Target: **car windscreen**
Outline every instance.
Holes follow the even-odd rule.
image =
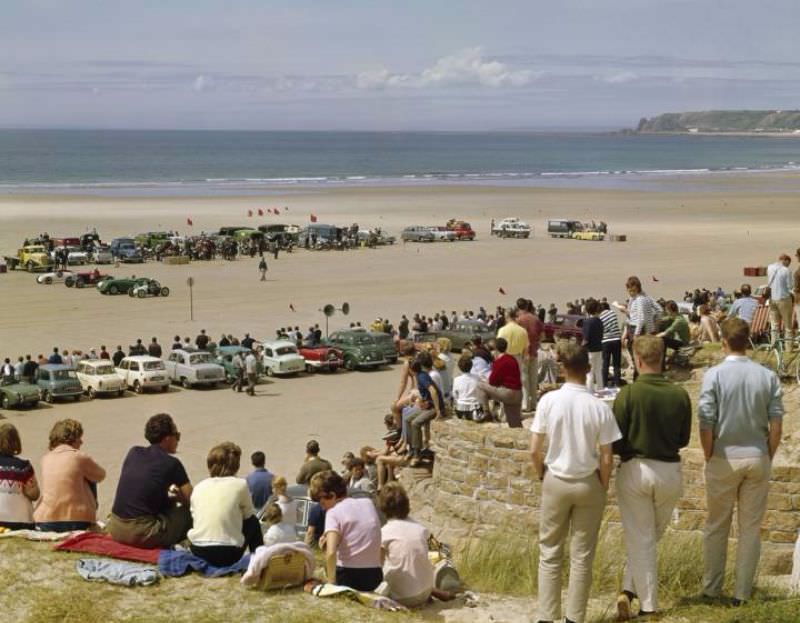
[[[94,369],[94,373],[98,375],[106,375],[115,374],[114,366],[110,365],[105,365],[103,366],[99,366]]]
[[[297,349],[292,346],[284,346],[275,349],[275,354],[278,356],[292,354],[297,354]]]
[[[165,369],[164,365],[162,361],[147,361],[143,363],[143,369],[148,371],[157,370],[161,370]]]
[[[352,338],[354,343],[360,345],[366,345],[375,343],[374,339],[370,336],[366,335],[359,335]]]
[[[191,365],[199,364],[212,363],[214,362],[211,353],[198,353],[191,355],[190,360]]]
[[[77,378],[75,370],[53,370],[52,373],[52,378],[55,380],[64,380],[73,379]]]
[[[379,343],[383,345],[388,344],[393,344],[393,341],[390,335],[378,335],[373,338]]]

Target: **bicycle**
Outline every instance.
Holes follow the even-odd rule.
[[[800,383],[800,338],[793,337],[791,338],[779,338],[772,342],[761,344],[756,344],[751,341],[754,360],[776,372],[780,378],[794,378],[796,382]],[[785,348],[788,343],[790,349]]]

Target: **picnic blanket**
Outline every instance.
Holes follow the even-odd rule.
[[[160,550],[158,561],[158,567],[161,574],[166,577],[179,577],[196,570],[206,577],[219,577],[243,573],[247,570],[250,560],[250,554],[244,555],[238,562],[226,567],[215,567],[203,559],[186,550]]]
[[[154,564],[158,564],[161,550],[140,548],[116,542],[108,535],[91,532],[82,532],[55,546],[54,549],[62,551],[69,551],[94,554],[124,560]]]
[[[314,596],[327,598],[334,597],[342,597],[369,607],[381,610],[390,611],[408,611],[406,607],[388,597],[381,596],[375,593],[364,592],[358,591],[349,587],[327,583],[323,583],[317,580],[309,580],[304,587],[304,591]]]
[[[67,532],[58,532],[42,531],[30,529],[23,529],[19,530],[0,530],[0,538],[23,538],[30,541],[60,541],[81,533],[83,531]]]
[[[157,583],[160,578],[158,571],[155,567],[132,562],[101,559],[79,559],[76,564],[76,570],[82,578],[88,581],[97,581],[130,587],[137,586],[149,586]]]
[[[315,561],[313,553],[305,543],[300,541],[293,543],[281,543],[270,546],[259,546],[250,558],[249,564],[241,581],[242,585],[253,586],[257,585],[262,572],[266,567],[269,561],[274,556],[294,552],[300,552],[305,556],[306,562],[306,577],[311,578],[315,565]]]

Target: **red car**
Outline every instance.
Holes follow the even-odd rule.
[[[306,371],[310,373],[320,371],[333,372],[344,365],[344,358],[341,350],[328,346],[321,345],[313,347],[304,346],[299,348],[299,354],[305,359],[306,365]]]
[[[111,276],[109,275],[101,273],[97,270],[92,271],[78,272],[65,279],[65,285],[68,287],[82,288],[88,285],[94,286],[100,281]]]
[[[585,317],[580,315],[566,314],[557,314],[554,322],[548,322],[544,324],[543,341],[553,342],[557,339],[566,339],[575,338],[580,341],[583,337],[582,331],[582,327]]]
[[[470,224],[468,222],[452,219],[446,223],[447,230],[448,229],[455,232],[457,240],[464,240],[473,241],[476,235]]]

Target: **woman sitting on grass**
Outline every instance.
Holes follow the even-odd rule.
[[[191,510],[193,527],[188,533],[192,553],[215,566],[222,567],[232,565],[242,558],[246,546],[252,552],[264,542],[246,481],[236,476],[240,466],[241,448],[230,442],[225,442],[212,448],[207,457],[207,465],[210,477],[202,481],[194,488],[191,498]]]
[[[326,511],[324,535],[320,541],[320,547],[325,553],[327,581],[361,591],[374,591],[383,579],[381,564],[381,534],[380,519],[370,498],[351,498],[347,496],[347,484],[341,476],[332,471],[326,471],[311,481],[310,496]]]
[[[76,530],[85,530],[95,523],[97,506],[96,484],[104,480],[106,473],[91,457],[80,451],[83,441],[83,427],[78,421],[70,419],[56,421],[50,432],[49,439],[49,451],[42,459],[42,498],[34,513],[37,528],[44,531],[65,532]]]
[[[264,521],[269,527],[267,531],[264,535],[264,545],[269,546],[281,543],[293,543],[299,540],[296,533],[294,524],[284,522],[284,518],[280,508],[277,503],[272,502],[267,505],[264,515]]]
[[[1,423],[0,428],[0,471],[3,475],[0,481],[0,526],[11,530],[28,529],[34,529],[32,504],[39,496],[39,489],[31,462],[18,457],[22,450],[20,437],[16,428],[11,423]]]

